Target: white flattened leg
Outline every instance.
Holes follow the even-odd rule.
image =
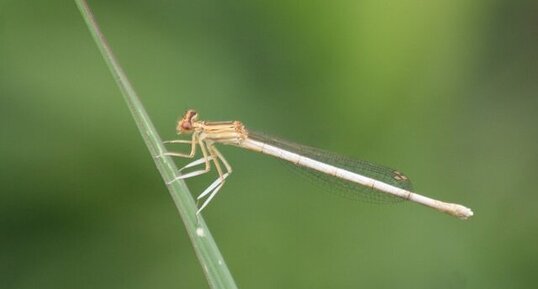
[[[228,163],[223,157],[221,153],[212,145],[208,145],[209,152],[213,158],[213,162],[214,162],[220,177],[216,180],[197,197],[197,200],[199,200],[207,195],[209,195],[197,212],[198,215],[210,202],[222,187],[224,184],[226,178],[230,175],[231,171],[231,167]],[[223,163],[227,171],[227,172],[223,174],[219,163],[219,159]]]
[[[184,174],[178,176],[168,183],[168,184],[174,181],[178,180],[185,179],[201,175],[206,173],[209,172],[209,169],[202,169],[204,170],[200,170],[194,171]]]
[[[207,195],[211,193],[216,187],[223,184],[223,180],[230,174],[225,174],[221,177],[219,176],[216,180],[201,193],[197,198],[197,200],[199,200],[203,198]]]
[[[198,210],[196,214],[198,215],[209,203],[217,193],[222,187],[224,183],[224,179],[230,174],[226,173],[221,177],[217,178],[204,192],[197,197],[197,200],[199,200],[208,194],[210,194],[199,209]]]
[[[209,156],[209,159],[203,157],[190,163],[186,165],[177,171],[181,172],[185,169],[196,166],[201,164],[206,163],[209,161],[211,161],[213,157]]]

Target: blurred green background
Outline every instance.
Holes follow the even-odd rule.
[[[532,288],[538,281],[538,220],[536,184],[538,128],[538,6],[536,1],[159,1],[89,1],[104,32],[164,139],[174,139],[176,121],[187,108],[196,108],[204,120],[243,120],[248,126],[301,143],[399,168],[412,178],[417,192],[443,200],[462,203],[474,209],[475,217],[465,222],[414,204],[371,205],[336,197],[290,172],[276,160],[230,147],[222,147],[235,172],[213,203],[203,213],[240,288]],[[2,1],[0,11],[0,288],[208,288],[176,209],[136,129],[132,118],[73,1]],[[192,193],[200,193],[214,176],[188,180]]]

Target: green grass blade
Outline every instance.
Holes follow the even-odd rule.
[[[168,157],[162,157],[162,154],[167,151],[136,93],[111,50],[104,36],[101,32],[86,1],[82,0],[75,0],[78,7],[99,49],[116,81],[131,112],[137,126],[164,181],[172,180],[176,175],[177,169],[173,161]],[[237,288],[237,287],[223,258],[202,217],[196,215],[197,206],[184,182],[176,181],[167,186],[187,230],[197,256],[211,288]]]

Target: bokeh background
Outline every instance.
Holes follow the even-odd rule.
[[[536,1],[209,1],[109,1],[89,1],[104,32],[164,139],[174,139],[176,119],[188,108],[196,108],[205,120],[242,120],[251,127],[295,141],[402,169],[413,181],[418,193],[471,206],[476,216],[465,222],[414,204],[372,205],[338,198],[294,174],[276,160],[230,147],[222,147],[235,172],[213,203],[203,213],[240,288],[530,288],[538,284],[538,220],[536,183],[538,170],[538,6]],[[2,1],[0,11],[0,288],[209,288],[172,201],[133,122],[131,116],[73,1]],[[200,193],[211,180],[209,176],[188,180],[192,193]]]

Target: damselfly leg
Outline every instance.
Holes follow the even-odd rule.
[[[192,158],[196,153],[196,146],[199,145],[202,152],[203,157],[200,159],[192,162],[188,164],[179,170],[180,173],[185,169],[201,164],[205,164],[205,168],[201,170],[196,170],[179,176],[168,182],[168,184],[180,179],[184,179],[200,175],[209,172],[211,167],[210,163],[211,157],[208,155],[203,143],[198,137],[197,134],[193,134],[192,141],[182,140],[178,140],[166,141],[163,143],[170,143],[174,144],[181,143],[191,143],[191,154],[186,154],[174,152],[168,152],[163,155],[186,158]]]
[[[231,174],[232,170],[231,166],[229,164],[219,151],[211,144],[208,144],[208,149],[212,157],[218,172],[219,176],[204,192],[197,197],[197,201],[201,199],[207,195],[209,195],[204,202],[197,212],[198,215],[209,203],[214,197],[224,184],[226,178]],[[222,173],[222,170],[219,163],[219,159],[223,163],[226,169],[226,173]]]
[[[196,134],[193,134],[192,140],[177,140],[167,141],[163,143],[176,144],[191,144],[191,151],[189,154],[173,152],[164,153],[165,155],[184,158],[192,158],[196,153],[196,146],[199,146],[203,156],[201,158],[191,162],[177,171],[182,173],[184,169],[195,167],[199,165],[206,164],[204,169],[192,171],[178,176],[167,183],[169,184],[177,180],[184,179],[204,174],[210,171],[212,161],[218,174],[218,178],[214,181],[197,197],[197,201],[202,199],[207,196],[203,203],[198,210],[197,215],[207,206],[224,184],[225,180],[230,174],[232,170],[229,164],[219,151],[215,148],[213,144],[206,142]],[[225,171],[224,173],[220,163],[224,165]]]

